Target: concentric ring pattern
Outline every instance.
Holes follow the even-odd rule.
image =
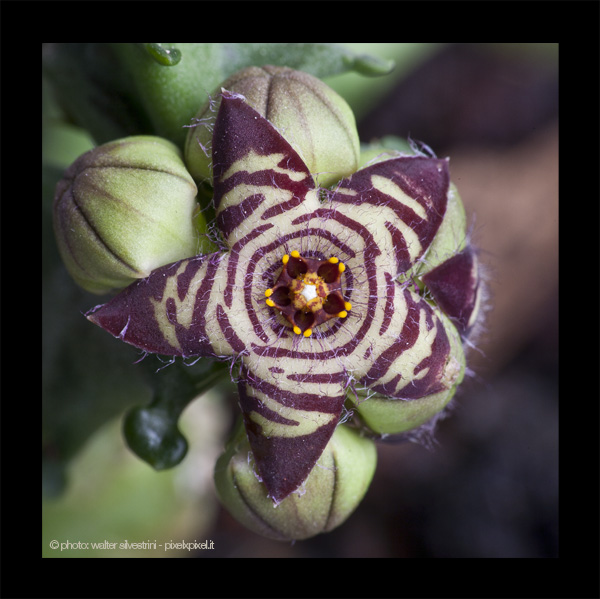
[[[124,341],[149,352],[183,356],[233,357],[240,363],[239,400],[259,473],[274,501],[280,501],[300,486],[322,453],[338,422],[348,388],[366,388],[395,400],[414,400],[442,391],[450,385],[446,371],[451,347],[444,324],[433,306],[409,286],[401,286],[396,279],[421,259],[436,235],[446,210],[449,181],[447,161],[422,157],[402,157],[371,165],[338,184],[334,191],[316,189],[307,167],[281,134],[238,96],[224,92],[214,131],[213,151],[214,201],[225,250],[209,255],[202,255],[160,268],[87,317]],[[331,319],[315,328],[310,337],[297,336],[279,312],[265,303],[265,290],[273,285],[282,269],[282,256],[296,250],[303,256],[325,260],[334,256],[346,265],[341,280],[344,299],[353,305],[346,318]]]

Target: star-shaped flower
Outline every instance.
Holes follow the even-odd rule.
[[[148,352],[176,356],[234,357],[239,363],[240,405],[259,474],[273,500],[280,501],[299,487],[309,474],[337,426],[349,388],[366,389],[392,400],[414,400],[452,389],[458,376],[446,325],[436,307],[413,286],[399,284],[398,277],[414,268],[432,243],[446,212],[450,183],[447,161],[419,156],[393,158],[362,169],[330,190],[316,189],[309,169],[280,133],[237,95],[224,92],[214,129],[213,146],[214,202],[224,250],[166,265],[121,292],[113,300],[88,314],[90,320],[124,341]],[[449,296],[438,284],[438,293]],[[430,273],[433,288],[437,277]],[[459,300],[461,311],[467,300]]]

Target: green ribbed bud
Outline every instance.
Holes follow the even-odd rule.
[[[346,101],[320,80],[309,74],[284,67],[266,65],[262,67],[251,67],[243,69],[226,80],[221,87],[231,92],[243,95],[251,106],[274,125],[301,156],[319,185],[327,187],[356,171],[359,165],[360,147],[354,115]],[[204,105],[195,117],[196,126],[190,129],[185,148],[185,159],[189,170],[198,181],[210,179],[212,175],[212,128],[220,100],[220,88],[212,94],[212,101]]]
[[[221,501],[234,517],[248,528],[265,537],[284,541],[305,539],[330,531],[344,522],[356,508],[364,496],[371,482],[376,466],[376,449],[374,443],[346,426],[339,425],[319,460],[301,487],[278,504],[268,497],[264,484],[259,480],[250,446],[243,427],[239,427],[215,466],[215,484]]]
[[[205,231],[205,222],[196,201],[197,188],[182,160],[180,151],[169,141],[153,136],[135,136],[104,144],[80,156],[68,169],[56,189],[54,201],[54,229],[61,257],[75,282],[88,291],[102,293],[125,287],[137,279],[147,277],[152,270],[174,261],[195,255],[200,251],[199,233]]]

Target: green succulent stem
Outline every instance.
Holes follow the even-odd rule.
[[[126,414],[124,421],[124,436],[130,448],[143,460],[157,470],[172,468],[181,462],[187,452],[188,444],[178,427],[178,422],[185,408],[195,399],[213,387],[229,378],[228,365],[221,363],[211,363],[205,360],[196,365],[188,366],[181,360],[174,360],[169,365],[158,372],[149,372],[149,380],[153,389],[153,399],[149,405],[135,407]]]

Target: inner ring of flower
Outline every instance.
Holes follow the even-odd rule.
[[[341,287],[341,275],[345,270],[345,265],[336,257],[331,257],[327,261],[301,257],[296,250],[282,257],[283,268],[273,287],[265,291],[267,305],[277,309],[291,324],[295,334],[309,337],[315,327],[332,318],[345,318],[352,307],[350,303],[344,300]]]

